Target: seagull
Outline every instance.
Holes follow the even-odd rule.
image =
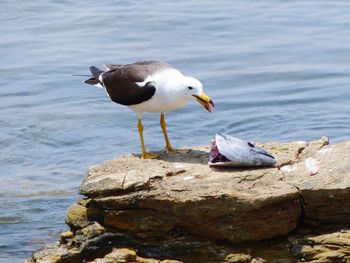
[[[191,99],[195,99],[207,110],[211,113],[211,106],[214,107],[214,104],[210,97],[204,93],[202,83],[197,79],[193,77],[185,76],[178,70],[172,66],[166,63],[157,61],[142,61],[129,64],[109,64],[105,65],[106,69],[105,71],[93,66],[90,67],[91,77],[83,82],[85,83],[103,88],[113,102],[127,106],[136,113],[138,117],[138,121],[137,125],[139,133],[142,150],[141,159],[154,159],[158,155],[147,152],[144,141],[143,133],[142,116],[144,112],[156,112],[160,113],[160,123],[164,136],[166,145],[165,148],[168,152],[176,152],[180,154],[181,150],[176,149],[171,146],[167,132],[165,118],[165,113],[185,106]]]

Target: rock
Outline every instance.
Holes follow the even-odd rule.
[[[89,261],[92,263],[113,263],[118,262],[122,263],[133,262],[139,262],[141,261],[136,261],[137,259],[136,251],[131,249],[123,248],[119,249],[115,249],[110,253],[106,255],[101,259],[101,258],[96,259],[93,261]]]
[[[175,224],[171,220],[171,218],[164,217],[164,216],[151,210],[145,210],[142,209],[138,210],[112,211],[106,211],[105,213],[104,222],[105,226],[126,230],[133,232],[137,235],[141,237],[152,237],[163,236],[174,228]]]
[[[335,233],[318,235],[312,235],[302,238],[295,240],[292,244],[291,250],[295,257],[306,262],[345,262],[346,259],[350,260],[350,230],[343,230]]]
[[[318,223],[339,224],[350,223],[350,141],[344,142],[339,144],[322,146],[327,143],[323,140],[323,144],[316,146],[314,142],[312,150],[307,148],[300,154],[300,161],[293,165],[293,171],[285,175],[285,180],[294,186],[298,188],[302,197],[305,216],[305,220],[310,221],[314,221]],[[313,173],[305,164],[305,160],[311,158],[315,161],[312,162],[318,166],[318,170],[315,175],[316,167]],[[313,176],[310,176],[310,172],[314,174]]]
[[[90,222],[87,215],[87,208],[81,205],[77,204],[73,204],[68,210],[65,220],[66,224],[67,224],[73,228],[82,228],[88,225]]]
[[[113,249],[113,251],[102,258],[98,258],[93,261],[89,261],[88,263],[129,263],[127,262],[134,263],[181,263],[180,261],[172,260],[164,260],[162,261],[150,258],[139,257],[134,249],[126,248],[121,248],[117,249]]]
[[[65,218],[65,223],[74,229],[80,229],[85,227],[90,224],[91,224],[92,221],[97,220],[101,217],[101,212],[99,208],[89,199],[81,199],[83,200],[79,200],[76,204],[74,204],[69,208]]]
[[[106,231],[104,227],[101,226],[97,221],[78,231],[81,231],[82,235],[83,235],[88,238],[92,238],[99,235],[103,234]]]
[[[50,244],[34,252],[31,258],[32,259],[28,259],[28,262],[39,263],[50,263],[71,262],[79,262],[80,258],[79,250],[75,249],[70,249],[62,245],[58,242],[57,242]]]
[[[251,262],[251,258],[252,259],[250,255],[243,254],[237,253],[239,254],[229,254],[225,259],[226,262],[231,263],[247,263]]]
[[[296,227],[301,213],[301,208],[298,189],[289,184],[282,181],[283,173],[276,168],[258,169],[211,169],[203,160],[208,154],[208,148],[200,148],[187,154],[177,155],[171,155],[171,162],[166,158],[162,160],[142,160],[134,156],[121,157],[113,161],[109,161],[102,165],[93,167],[81,187],[81,193],[93,199],[102,209],[106,209],[104,221],[106,225],[135,233],[140,236],[160,236],[170,231],[176,226],[184,227],[190,234],[218,239],[228,240],[233,243],[265,239],[280,235],[285,235]],[[173,171],[181,168],[181,173],[171,176],[167,176]]]
[[[329,145],[327,137],[320,140],[311,142],[273,143],[257,144],[273,154],[279,160],[275,167],[255,169],[210,168],[207,164],[209,147],[198,147],[185,154],[160,153],[160,158],[153,160],[141,160],[138,156],[130,155],[121,157],[90,168],[87,176],[80,188],[80,192],[87,197],[79,201],[68,209],[66,221],[71,229],[60,236],[62,241],[35,252],[30,262],[120,262],[169,262],[173,259],[185,262],[295,262],[298,260],[308,262],[344,262],[349,257],[350,237],[347,231],[338,231],[343,226],[350,223],[350,141]],[[325,227],[339,225],[330,232]]]
[[[61,240],[63,240],[63,241],[67,239],[69,239],[74,237],[74,233],[72,231],[68,230],[69,231],[62,232],[60,235]]]
[[[266,263],[267,261],[261,258],[255,258],[251,260],[250,263]],[[280,262],[291,262],[289,260],[287,261],[277,260]]]

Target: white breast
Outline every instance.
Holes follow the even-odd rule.
[[[136,105],[130,105],[129,108],[130,108],[138,113],[147,112],[167,112],[175,109],[180,108],[187,104],[190,99],[189,97],[185,96],[183,90],[181,86],[182,81],[184,77],[182,73],[175,69],[167,69],[159,72],[158,71],[155,75],[147,77],[143,82],[136,83],[140,86],[142,86],[151,81],[155,84],[156,91],[153,97],[147,101],[141,103]]]

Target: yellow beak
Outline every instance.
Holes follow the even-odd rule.
[[[203,92],[202,92],[198,95],[193,95],[193,97],[195,97],[198,103],[199,103],[206,109],[210,112],[211,112],[210,104],[214,109],[214,104],[213,102],[208,95],[207,95]]]

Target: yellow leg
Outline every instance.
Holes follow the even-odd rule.
[[[160,124],[161,127],[165,138],[166,146],[166,150],[171,152],[176,150],[171,146],[167,133],[166,126],[164,113],[161,113]]]
[[[141,118],[139,118],[138,121],[138,129],[141,143],[142,151],[142,159],[152,159],[158,157],[157,155],[153,154],[147,152],[144,144],[143,131],[143,127]]]
[[[165,138],[166,146],[167,147],[165,147],[168,152],[185,153],[189,151],[188,149],[176,149],[171,146],[167,133],[165,119],[164,113],[161,113],[160,124],[161,127]]]

